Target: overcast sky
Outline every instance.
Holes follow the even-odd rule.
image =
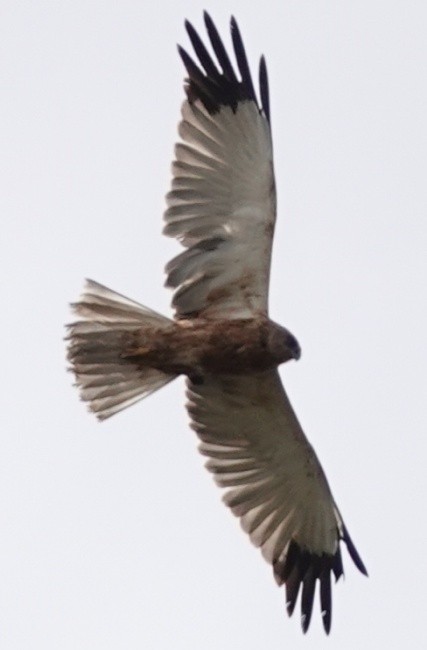
[[[427,171],[427,6],[424,0],[310,0],[189,2],[3,0],[0,25],[1,251],[3,404],[1,409],[0,488],[0,647],[5,650],[164,650],[400,649],[426,647],[426,555]],[[279,214],[273,253],[271,315],[296,334],[304,351],[301,360],[281,369],[282,377],[305,431],[317,451],[351,535],[371,575],[368,580],[358,573],[343,549],[346,578],[335,587],[331,638],[323,636],[317,601],[309,634],[304,639],[297,614],[287,619],[284,592],[276,586],[270,569],[222,504],[219,491],[204,468],[185,412],[182,379],[102,425],[86,411],[65,369],[63,324],[71,319],[67,304],[78,297],[84,277],[91,277],[168,315],[170,294],[164,287],[163,266],[180,248],[160,234],[182,92],[183,69],[175,45],[189,45],[182,21],[187,17],[203,32],[202,9],[208,8],[227,44],[230,13],[236,15],[253,68],[263,52],[269,68]]]

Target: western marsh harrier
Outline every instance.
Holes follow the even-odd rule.
[[[187,73],[178,142],[172,167],[173,177],[165,214],[165,234],[179,240],[185,250],[166,265],[167,286],[174,288],[174,321],[89,280],[78,302],[72,306],[79,320],[69,326],[68,356],[82,398],[102,421],[150,394],[180,375],[187,376],[188,414],[200,441],[200,452],[208,458],[207,465],[219,486],[227,489],[224,499],[254,543],[272,565],[277,584],[286,584],[287,612],[293,612],[301,585],[302,628],[307,631],[312,613],[316,581],[320,582],[320,603],[324,628],[328,634],[331,624],[331,573],[337,580],[343,573],[340,543],[344,542],[356,567],[366,575],[366,570],[342,520],[321,466],[296,417],[281,382],[277,366],[300,355],[299,343],[289,331],[268,319],[268,293],[272,244],[276,215],[276,198],[273,163],[267,72],[264,57],[259,64],[259,97],[255,91],[237,22],[231,19],[231,34],[237,68],[232,64],[210,15],[204,15],[212,56],[191,24],[185,23],[198,63],[183,48],[178,48]]]

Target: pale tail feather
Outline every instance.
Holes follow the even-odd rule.
[[[73,311],[80,319],[76,322],[68,325],[68,358],[83,400],[89,403],[89,407],[100,420],[104,420],[154,392],[175,378],[175,375],[166,374],[156,369],[139,367],[130,359],[123,356],[123,341],[127,335],[142,327],[169,327],[171,323],[169,319],[123,296],[92,280],[87,280],[82,294],[78,302],[72,304]]]

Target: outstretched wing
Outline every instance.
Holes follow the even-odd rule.
[[[211,18],[205,12],[205,22],[210,42],[217,59],[217,65],[190,23],[185,24],[200,65],[179,47],[180,54],[189,75],[185,87],[187,98],[183,105],[179,132],[182,141],[176,145],[172,189],[167,196],[168,208],[165,213],[165,234],[177,238],[187,250],[172,260],[166,267],[167,285],[176,289],[173,300],[177,318],[199,317],[208,318],[247,318],[267,313],[270,264],[276,205],[266,69],[264,59],[260,61],[260,103],[256,96],[239,30],[235,21],[231,19],[231,33],[240,79],[236,73]]]
[[[362,573],[366,574],[366,570],[348,534],[334,501],[324,473],[313,449],[301,429],[284,390],[277,371],[269,371],[251,376],[209,376],[200,384],[188,383],[188,410],[192,419],[192,426],[201,440],[200,452],[209,457],[207,467],[214,475],[218,485],[228,489],[223,500],[240,519],[243,528],[256,546],[260,547],[265,558],[272,564],[276,581],[286,585],[287,612],[292,615],[301,585],[302,630],[307,631],[311,619],[316,581],[320,581],[320,602],[324,629],[329,632],[331,624],[331,573],[337,579],[343,574],[340,541],[344,541],[355,564]]]

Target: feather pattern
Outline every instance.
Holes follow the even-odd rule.
[[[331,601],[330,576],[332,571],[337,579],[343,574],[340,541],[344,541],[356,565],[363,574],[366,570],[343,524],[322,468],[295,415],[276,371],[268,371],[248,377],[224,376],[207,377],[202,384],[188,384],[188,410],[192,420],[192,425],[201,440],[199,451],[209,459],[206,466],[219,486],[228,490],[224,496],[224,501],[241,521],[242,526],[254,544],[260,548],[266,560],[272,564],[276,581],[286,585],[287,612],[291,615],[302,587],[301,606],[303,631],[307,630],[311,619],[316,581],[320,581],[320,599],[325,631],[330,631],[332,606]]]
[[[165,234],[178,239],[187,250],[167,264],[167,285],[175,289],[173,304],[178,318],[199,317],[212,319],[227,318],[247,318],[267,313],[271,249],[275,223],[276,203],[268,99],[268,86],[265,62],[261,62],[260,73],[262,106],[257,100],[242,40],[236,22],[232,20],[231,29],[239,76],[239,80],[212,20],[205,13],[205,21],[210,42],[218,61],[217,66],[191,23],[186,25],[199,65],[180,47],[180,53],[189,76],[186,87],[187,99],[183,105],[179,132],[182,142],[176,146],[172,186],[167,198]]]
[[[79,320],[67,326],[68,332],[68,352],[67,357],[75,374],[81,397],[100,420],[104,420],[156,391],[176,377],[152,368],[142,368],[123,355],[125,339],[138,328],[149,327],[161,328],[170,326],[171,320],[123,296],[92,280],[87,280],[84,290],[78,302],[74,303],[72,307]]]

